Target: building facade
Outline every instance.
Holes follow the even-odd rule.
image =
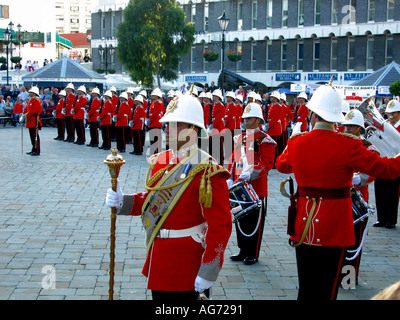
[[[400,51],[394,49],[400,47],[400,0],[228,0],[224,1],[202,0],[181,0],[179,2],[186,14],[187,22],[194,22],[196,29],[196,37],[190,53],[180,59],[178,84],[196,81],[203,82],[217,82],[221,67],[221,47],[222,33],[217,19],[224,11],[230,20],[225,37],[226,42],[224,67],[252,81],[260,82],[269,87],[287,86],[291,84],[318,83],[327,82],[333,76],[335,85],[349,85],[393,61],[400,62]],[[92,13],[92,47],[94,68],[104,64],[104,54],[100,54],[97,49],[99,44],[117,46],[116,35],[117,24],[121,21],[125,4],[120,6],[117,4],[105,6]],[[215,61],[207,61],[202,57],[205,50],[219,51],[219,58]],[[235,62],[228,59],[226,55],[229,50],[235,50],[242,53],[241,60]],[[110,61],[117,73],[123,73],[123,69],[116,60],[114,51]]]

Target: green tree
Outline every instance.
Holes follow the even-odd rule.
[[[400,80],[399,80],[395,82],[390,85],[390,93],[394,96],[400,96]]]
[[[188,54],[188,53],[194,41],[195,26],[191,23],[185,24],[186,17],[182,8],[177,4],[175,0],[131,0],[124,11],[123,22],[118,25],[117,40],[118,38],[118,58],[120,61],[130,73],[132,80],[143,83],[141,84],[151,87],[153,84],[153,76],[157,75],[158,86],[160,86],[162,77],[168,81],[176,79],[179,62],[179,56]]]

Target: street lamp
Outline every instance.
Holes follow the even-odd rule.
[[[9,86],[9,65],[8,61],[9,49],[9,44],[11,41],[11,33],[9,29],[8,30],[8,26],[4,32],[3,31],[6,47],[6,57],[7,75],[7,86]]]
[[[99,52],[102,58],[104,54],[105,67],[105,72],[107,76],[108,70],[108,56],[107,52],[108,50],[111,57],[114,53],[115,49],[112,44],[107,45],[107,43],[105,43],[105,47],[104,47],[100,44],[98,47]]]
[[[221,43],[222,49],[222,57],[221,61],[222,65],[221,69],[222,75],[222,91],[224,94],[224,66],[225,58],[224,54],[225,50],[225,33],[229,24],[230,19],[226,17],[226,15],[224,11],[223,13],[218,19],[219,24],[222,31],[222,45]]]

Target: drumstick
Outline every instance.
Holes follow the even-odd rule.
[[[254,167],[254,163],[253,165],[251,165],[246,169],[242,171],[242,173],[246,172],[253,168]],[[233,184],[237,183],[239,181],[239,177],[236,181],[235,180]]]

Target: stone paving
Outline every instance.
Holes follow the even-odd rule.
[[[47,300],[108,299],[108,287],[110,210],[104,204],[105,192],[111,186],[108,170],[103,161],[110,152],[53,140],[56,135],[56,128],[44,127],[40,133],[42,152],[38,158],[24,154],[30,150],[28,131],[19,127],[0,126],[0,180],[2,188],[0,218],[0,300]],[[229,261],[229,255],[237,253],[236,238],[234,227],[226,252],[226,260],[212,292],[214,299],[229,300],[295,300],[297,295],[297,276],[294,250],[288,244],[286,232],[286,216],[288,199],[282,197],[279,191],[279,182],[287,177],[272,169],[269,175],[269,188],[268,209],[259,263],[251,266]],[[371,228],[364,247],[358,286],[354,289],[340,289],[337,300],[367,300],[387,286],[400,280],[400,229]],[[137,217],[117,217],[114,299],[127,300],[151,300],[151,294],[146,288],[146,278],[140,274],[145,259],[144,236],[140,221]],[[148,168],[145,155],[137,156],[123,153],[127,163],[121,168],[120,181],[124,193],[132,193],[144,190],[144,180]],[[370,186],[371,201],[374,205],[373,186]],[[370,226],[377,219],[372,216]],[[127,150],[132,152],[132,145],[128,145]]]

